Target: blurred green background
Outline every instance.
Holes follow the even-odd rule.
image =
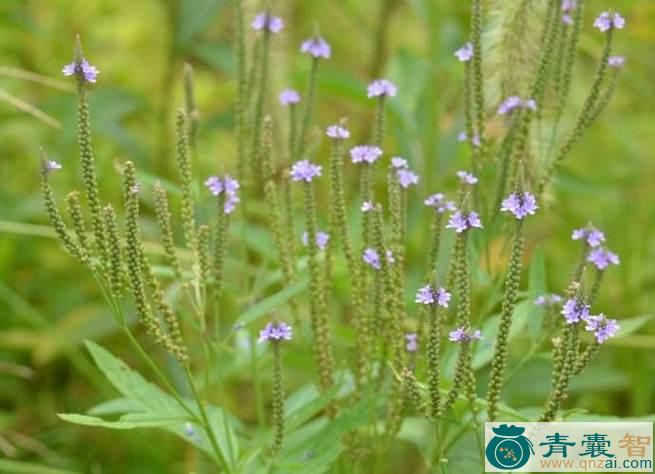
[[[0,472],[20,472],[3,463],[12,458],[63,466],[82,472],[160,473],[181,471],[192,453],[172,438],[152,433],[110,432],[65,424],[56,417],[57,412],[82,412],[114,393],[89,361],[80,343],[86,338],[101,340],[134,364],[113,333],[116,329],[90,275],[62,251],[46,228],[38,187],[38,146],[65,165],[55,184],[60,197],[78,184],[74,95],[59,71],[71,60],[75,33],[81,34],[86,57],[102,71],[90,97],[101,188],[106,197],[118,197],[116,163],[129,158],[142,170],[165,177],[171,175],[171,141],[174,111],[182,101],[181,73],[184,61],[194,65],[200,122],[196,168],[201,178],[221,168],[234,171],[233,102],[235,90],[231,2],[224,0],[2,0],[0,8],[0,242]],[[383,75],[397,83],[400,93],[392,103],[388,129],[397,154],[407,156],[421,172],[420,197],[452,185],[451,172],[467,164],[465,149],[455,139],[461,128],[461,68],[451,53],[467,40],[468,2],[373,0],[303,1],[274,2],[274,9],[288,25],[273,41],[272,96],[289,84],[303,90],[309,63],[297,54],[300,41],[313,33],[316,24],[333,46],[333,58],[324,63],[320,77],[316,124],[327,125],[346,115],[357,138],[367,131],[372,109],[364,95],[366,82]],[[618,90],[608,109],[571,154],[553,187],[550,204],[529,230],[529,252],[544,252],[550,291],[562,290],[579,250],[569,239],[571,230],[591,221],[607,233],[610,248],[620,255],[621,265],[608,271],[597,309],[619,319],[655,313],[655,120],[655,54],[655,4],[650,0],[610,0],[589,5],[571,99],[573,108],[584,99],[602,39],[591,27],[592,18],[609,5],[627,18],[627,27],[616,35],[616,52],[628,57]],[[649,321],[638,332],[609,343],[588,373],[575,384],[570,404],[606,415],[639,416],[655,412],[655,324]],[[512,404],[523,407],[544,398],[549,382],[548,364],[536,362],[520,372],[506,391]],[[427,224],[422,221],[417,200],[410,216],[410,258],[420,262]],[[29,71],[53,78],[53,83],[33,82],[19,77]],[[272,97],[270,111],[281,122],[284,116]],[[260,2],[246,2],[249,20]],[[41,111],[41,119],[25,111],[31,106]]]

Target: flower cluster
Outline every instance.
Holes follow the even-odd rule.
[[[291,178],[295,181],[301,181],[310,182],[316,177],[321,176],[322,171],[322,167],[313,163],[308,160],[302,160],[293,164],[291,170]]]
[[[590,225],[585,228],[576,229],[572,233],[572,240],[585,240],[587,244],[591,247],[597,247],[601,245],[605,240],[605,236],[603,232],[597,229]]]
[[[474,340],[482,340],[482,334],[480,330],[473,330],[469,328],[459,327],[449,333],[449,340],[455,342],[470,342]]]
[[[223,177],[217,176],[211,176],[205,181],[205,185],[213,195],[218,196],[225,192],[226,197],[224,205],[224,213],[229,214],[233,212],[237,203],[241,201],[237,193],[240,186],[238,181],[228,175],[224,175]]]
[[[350,131],[344,127],[339,125],[332,125],[327,127],[326,131],[326,135],[330,138],[343,140],[350,137]]]
[[[536,199],[534,195],[528,192],[520,193],[510,193],[510,195],[502,201],[501,211],[512,213],[518,220],[522,219],[528,215],[534,215],[538,207],[536,203]]]
[[[471,142],[474,147],[480,147],[481,143],[479,134],[475,133],[472,138]],[[463,131],[458,134],[458,141],[463,142],[467,141],[468,137],[467,132]]]
[[[610,319],[601,313],[602,314],[586,317],[586,323],[585,330],[594,333],[597,342],[601,344],[610,338],[614,337],[621,328],[615,319]]]
[[[94,83],[96,82],[99,71],[96,67],[92,65],[85,59],[79,61],[73,61],[72,63],[65,65],[62,71],[65,76],[79,75],[79,76],[84,78],[87,82]]]
[[[331,46],[321,37],[315,37],[304,41],[301,46],[301,52],[306,53],[315,58],[320,58],[329,59],[331,56]]]
[[[562,22],[567,25],[573,25],[573,20],[571,13],[576,9],[577,5],[576,0],[562,0],[561,8],[562,12]]]
[[[381,258],[377,250],[373,248],[368,248],[364,250],[362,258],[365,263],[370,266],[376,270],[380,270],[382,266]],[[392,264],[395,262],[395,259],[392,252],[388,249],[385,254],[387,263]]]
[[[602,32],[606,32],[612,28],[621,29],[625,26],[625,20],[619,13],[607,12],[603,12],[598,16],[594,22],[593,26],[598,29]]]
[[[266,29],[272,33],[279,33],[284,27],[284,23],[282,19],[278,17],[270,15],[268,12],[260,12],[254,19],[251,24],[251,26],[254,30],[259,31]]]
[[[600,270],[604,270],[606,268],[611,264],[613,265],[617,265],[620,263],[620,259],[616,254],[605,248],[600,247],[596,247],[591,250],[587,256],[587,262],[593,263],[595,267]]]
[[[391,161],[392,168],[394,168],[396,172],[396,176],[399,182],[400,186],[406,189],[410,186],[418,184],[419,176],[409,169],[408,162],[404,159],[400,157],[393,157]]]
[[[397,87],[390,81],[386,79],[378,79],[369,84],[367,88],[367,92],[368,98],[379,97],[394,97],[397,93]]]
[[[464,213],[460,211],[455,211],[450,217],[446,228],[450,228],[454,229],[458,234],[468,229],[473,228],[482,228],[483,226],[481,221],[477,212]]]
[[[373,202],[369,201],[366,201],[362,203],[360,210],[365,213],[367,212],[374,211],[376,208],[375,204]]]
[[[533,303],[538,306],[552,306],[560,304],[562,300],[561,296],[554,294],[547,294],[538,296]]]
[[[433,288],[432,285],[428,284],[419,289],[415,297],[415,302],[424,305],[433,305],[435,304],[447,308],[452,295],[444,287]]]
[[[408,333],[405,335],[406,343],[406,350],[411,353],[417,352],[418,348],[418,335],[415,333]]]
[[[429,207],[433,207],[436,211],[441,214],[447,211],[453,211],[457,209],[453,201],[446,200],[444,193],[437,193],[430,196],[424,200],[424,204]]]
[[[462,62],[466,62],[470,61],[473,57],[474,54],[473,45],[471,42],[467,43],[459,49],[455,51],[454,55],[456,56],[458,60]]]
[[[279,101],[282,106],[287,106],[296,104],[300,102],[301,98],[299,93],[295,89],[287,88],[282,91],[279,96]]]
[[[43,169],[45,172],[49,172],[62,169],[62,165],[58,162],[53,160],[45,160],[43,163]]]
[[[523,100],[518,96],[509,96],[506,100],[502,102],[497,111],[498,115],[505,115],[511,112],[516,109],[524,109],[537,110],[537,105],[535,99],[527,99]]]
[[[468,172],[464,171],[459,171],[456,173],[462,184],[474,185],[478,182],[478,178],[472,174]]]
[[[621,56],[610,56],[608,59],[608,66],[615,69],[618,69],[622,68],[625,64],[625,57]]]
[[[358,163],[365,162],[371,164],[378,160],[382,153],[382,149],[376,146],[368,145],[361,145],[353,147],[350,151],[351,159],[352,163]]]
[[[261,332],[260,330],[258,342],[268,341],[272,341],[291,340],[293,335],[292,327],[284,322],[269,322]]]
[[[327,233],[322,231],[318,231],[315,236],[316,246],[321,250],[325,249],[329,241],[330,235]],[[304,232],[301,237],[301,242],[302,240],[303,245],[308,246],[309,241],[307,232]]]
[[[590,306],[582,301],[576,298],[569,298],[563,306],[561,313],[565,318],[568,324],[578,323],[582,320],[585,320],[589,316]]]

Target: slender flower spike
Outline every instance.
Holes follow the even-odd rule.
[[[405,335],[406,343],[406,350],[411,353],[415,353],[417,351],[418,347],[418,335],[415,333],[408,333]]]
[[[366,201],[362,203],[361,207],[361,211],[365,213],[376,210],[375,209],[375,205],[373,202],[369,201]]]
[[[291,340],[293,335],[292,327],[284,322],[269,322],[264,329],[260,331],[258,342],[271,341]]]
[[[299,93],[295,90],[290,88],[286,88],[280,93],[279,97],[279,101],[282,106],[294,105],[300,102],[301,98]]]
[[[240,199],[237,193],[240,186],[238,181],[228,175],[224,175],[223,177],[217,176],[211,176],[205,181],[205,185],[214,196],[218,196],[225,193],[224,213],[229,214],[233,212],[236,207],[236,204],[240,202]]]
[[[293,181],[303,181],[310,182],[316,177],[321,176],[322,171],[322,167],[311,162],[307,160],[302,160],[293,164],[290,174]]]
[[[401,157],[392,157],[391,162],[392,167],[397,169],[408,168],[409,166],[407,160]]]
[[[521,193],[512,193],[502,201],[501,211],[510,213],[520,220],[529,215],[534,215],[538,207],[536,203],[536,199],[534,195],[528,192]]]
[[[562,297],[556,294],[546,294],[538,296],[533,303],[538,306],[552,306],[562,303]]]
[[[331,56],[331,46],[321,37],[317,37],[306,40],[302,43],[301,48],[301,53],[306,53],[310,55],[315,58],[320,58],[329,59]]]
[[[619,29],[623,29],[625,25],[625,19],[618,13],[607,12],[603,12],[598,16],[594,22],[593,26],[598,29],[602,32],[605,32],[612,28]]]
[[[325,249],[328,243],[330,238],[329,234],[325,232],[320,231],[316,233],[316,243],[317,247],[321,250]],[[303,245],[308,246],[308,232],[303,232],[301,239]]]
[[[364,250],[362,260],[368,265],[377,270],[381,270],[381,262],[379,254],[374,248],[368,248]]]
[[[378,160],[382,154],[382,149],[376,146],[366,145],[361,145],[353,147],[350,151],[351,159],[352,163],[358,163],[365,162],[371,164]]]
[[[481,142],[479,134],[475,133],[472,138],[471,142],[474,147],[480,147]],[[458,134],[458,141],[463,142],[467,141],[468,137],[467,132],[463,131]]]
[[[570,324],[578,323],[582,320],[586,320],[589,315],[590,306],[582,302],[575,298],[569,298],[565,303],[562,309],[561,313],[565,318],[567,323]]]
[[[390,81],[386,79],[378,79],[369,84],[367,88],[367,92],[368,98],[379,97],[392,97],[396,96],[397,92],[397,87]]]
[[[429,207],[433,207],[436,211],[436,212],[441,214],[447,211],[452,211],[456,210],[455,202],[446,200],[445,195],[441,193],[437,193],[430,196],[424,200],[424,204]]]
[[[326,131],[326,135],[330,138],[338,140],[344,140],[350,137],[350,131],[344,127],[339,125],[332,125],[327,127]]]
[[[73,61],[72,63],[65,65],[62,71],[65,76],[79,75],[79,76],[84,78],[87,82],[94,83],[96,82],[99,71],[96,67],[91,65],[86,59],[79,61]]]
[[[459,211],[456,211],[450,216],[448,224],[447,223],[446,228],[450,228],[454,229],[458,234],[468,229],[473,228],[482,228],[483,226],[480,219],[478,214],[475,212],[471,212],[467,214],[463,213]]]
[[[43,164],[43,169],[45,172],[49,172],[58,170],[62,169],[62,165],[58,162],[53,160],[45,160]]]
[[[603,232],[590,225],[585,228],[575,229],[572,234],[572,240],[585,240],[587,244],[591,247],[597,247],[601,245],[605,240],[605,236]]]
[[[602,314],[589,316],[586,320],[587,324],[585,327],[585,331],[593,332],[598,343],[601,344],[607,340],[615,336],[620,329],[619,325],[615,319],[610,319],[601,313]]]
[[[439,287],[435,289],[429,284],[419,289],[415,297],[415,302],[424,305],[438,305],[447,308],[452,295],[442,287]]]
[[[526,109],[537,110],[537,105],[535,99],[528,99],[524,100],[517,96],[509,96],[499,107],[497,113],[499,115],[505,115],[517,109]]]
[[[278,17],[270,15],[268,12],[260,12],[254,19],[251,24],[252,30],[261,31],[267,29],[272,33],[279,33],[284,27],[284,23],[282,19]]]
[[[478,182],[478,178],[472,174],[465,171],[459,171],[456,173],[459,178],[461,183],[464,184],[473,185],[477,183]]]
[[[605,248],[597,247],[590,251],[587,257],[587,261],[593,264],[597,269],[602,270],[606,269],[610,264],[614,265],[618,265],[620,262],[619,256]]]
[[[402,188],[406,189],[413,185],[417,185],[419,181],[419,176],[407,168],[401,168],[397,169],[396,173],[399,183]]]
[[[473,44],[469,42],[459,49],[455,51],[454,55],[455,55],[460,62],[466,62],[470,61],[473,57],[474,53]]]
[[[608,66],[612,68],[619,69],[623,68],[625,64],[625,57],[623,56],[610,56],[608,59]]]
[[[482,335],[480,330],[476,330],[468,329],[463,327],[459,327],[449,333],[449,340],[455,342],[470,342],[474,340],[482,340]]]

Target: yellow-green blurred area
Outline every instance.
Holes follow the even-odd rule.
[[[231,1],[223,0],[1,0],[0,5],[0,318],[0,472],[50,472],[41,467],[20,471],[9,459],[66,467],[72,472],[153,473],[184,472],[190,448],[170,437],[148,431],[106,431],[65,424],[55,413],[80,412],[117,395],[91,363],[82,344],[85,338],[97,340],[137,367],[139,362],[126,348],[90,274],[63,252],[47,227],[39,190],[39,147],[64,166],[52,183],[59,197],[79,185],[74,84],[61,74],[62,65],[71,62],[75,36],[79,33],[87,59],[101,70],[90,96],[95,150],[103,199],[120,202],[118,163],[133,159],[146,180],[175,180],[173,157],[174,112],[183,101],[182,72],[185,61],[193,65],[200,123],[194,164],[197,181],[221,170],[235,173],[233,111],[236,86]],[[596,15],[609,7],[621,12],[627,21],[626,28],[615,33],[615,53],[627,56],[616,94],[605,112],[568,156],[538,215],[528,224],[528,262],[538,251],[545,256],[548,291],[562,292],[581,248],[569,238],[572,230],[591,222],[607,234],[608,246],[620,256],[621,264],[608,270],[595,310],[639,326],[635,332],[606,344],[588,372],[576,380],[566,407],[579,407],[601,415],[638,417],[655,412],[655,285],[655,88],[655,3],[651,0],[599,0],[588,3],[565,127],[569,125],[587,93],[602,46],[602,37],[591,25]],[[390,102],[388,153],[406,156],[423,177],[410,202],[409,257],[410,281],[417,283],[426,249],[429,224],[420,203],[428,193],[454,189],[453,172],[468,165],[467,148],[456,140],[462,126],[462,65],[452,55],[468,38],[469,1],[397,0],[279,1],[272,2],[274,11],[285,19],[286,28],[272,40],[270,100],[266,110],[273,115],[277,140],[283,143],[286,115],[275,98],[285,86],[305,89],[310,62],[299,54],[300,43],[318,28],[333,47],[333,56],[320,67],[315,125],[324,127],[346,116],[356,142],[365,140],[374,107],[364,93],[371,78],[388,77],[396,83],[400,93]],[[539,405],[549,391],[550,376],[548,360],[537,357],[511,379],[502,397],[515,407]],[[249,21],[260,7],[259,1],[246,1]],[[499,100],[489,86],[489,109],[492,114]],[[325,164],[324,145],[310,152]],[[521,357],[521,345],[517,340],[512,358]],[[271,263],[275,252],[269,236],[260,245],[271,245]],[[502,272],[506,257],[491,265]],[[252,236],[266,235],[263,223]],[[241,405],[237,390],[232,406]],[[501,241],[492,255],[503,253]],[[314,377],[309,364],[306,378]]]

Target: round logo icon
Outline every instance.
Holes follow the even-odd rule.
[[[495,435],[488,444],[485,451],[486,457],[490,464],[495,467],[500,469],[511,470],[519,469],[527,463],[531,454],[534,454],[533,446],[530,440],[523,435],[525,428],[512,425],[501,424],[499,427],[491,428]]]

